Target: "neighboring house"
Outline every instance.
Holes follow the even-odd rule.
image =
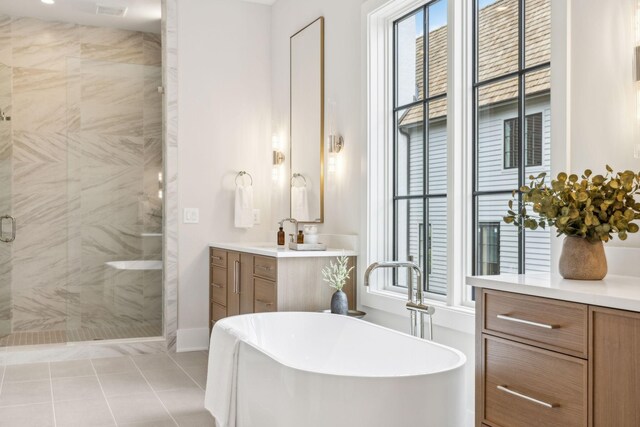
[[[515,78],[486,87],[478,93],[478,172],[477,176],[478,188],[484,190],[513,190],[518,188],[517,165],[518,128],[518,86]],[[422,194],[424,149],[428,163],[426,180],[430,193],[446,193],[447,132],[446,100],[442,99],[429,105],[428,142],[425,147],[423,139],[423,106],[413,107],[399,116],[396,167],[406,169],[406,180],[398,178],[399,189],[407,194]],[[398,230],[409,230],[405,247],[398,248],[398,259],[406,259],[411,255],[422,261],[422,239],[427,239],[427,266],[422,266],[429,274],[429,290],[446,292],[447,220],[446,199],[434,199],[429,204],[428,220],[429,226],[425,228],[421,203],[396,209]],[[478,274],[495,274],[518,271],[517,251],[518,241],[516,228],[501,221],[507,210],[508,195],[484,196],[478,207],[477,254],[478,262],[476,269]],[[526,94],[525,129],[526,147],[525,158],[527,176],[550,170],[550,74],[548,69],[527,77],[525,86]],[[511,28],[514,32],[513,37],[490,39],[488,31],[481,31],[479,67],[481,80],[508,72],[513,65],[517,66],[518,51],[517,40],[517,13],[510,13],[510,8],[517,7],[518,1],[499,0],[480,10],[480,26]],[[429,32],[429,96],[446,92],[446,46],[447,26]],[[539,230],[534,232],[528,231],[526,241],[527,271],[548,271],[550,267],[549,250],[550,240],[549,231]],[[546,31],[536,31],[536,38],[528,41],[525,59],[528,64],[547,62],[550,49],[550,33]],[[415,66],[397,64],[404,74],[410,68],[415,70],[417,100],[422,98],[424,90],[422,80],[424,65],[423,50],[424,36],[416,37]],[[530,29],[549,28],[541,23],[549,20],[548,7],[536,8],[536,3],[549,0],[529,0],[528,4],[526,34]]]

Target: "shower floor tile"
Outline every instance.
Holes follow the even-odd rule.
[[[83,328],[72,330],[21,332],[15,332],[0,339],[0,347],[32,345],[57,344],[61,344],[69,342],[76,342],[119,339],[153,337],[162,336],[162,331],[161,326],[149,326],[117,327]]]

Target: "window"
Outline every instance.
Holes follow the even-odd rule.
[[[413,260],[425,269],[422,286],[424,290],[435,296],[446,296],[447,288],[447,73],[447,0],[438,0],[430,2],[395,21],[393,25],[393,89],[394,156],[393,181],[393,257],[397,260]],[[394,278],[395,286],[406,287],[410,276],[405,272],[398,272]],[[428,224],[426,237],[424,224]]]
[[[526,144],[525,148],[526,164],[527,167],[534,166],[542,166],[542,113],[527,115],[525,122],[525,138]],[[519,137],[518,124],[519,120],[515,118],[504,120],[504,169],[518,168],[518,155]]]
[[[476,270],[478,275],[496,275],[500,273],[500,223],[495,222],[489,223],[480,223],[478,229],[478,253]]]
[[[521,231],[512,226],[500,226],[513,192],[528,182],[528,176],[550,171],[550,86],[551,0],[474,0],[473,22],[474,26],[473,85],[473,178],[473,274],[520,273],[549,270],[550,237],[548,230]],[[521,194],[516,193],[517,205],[522,206]]]

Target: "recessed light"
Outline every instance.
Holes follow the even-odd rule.
[[[49,5],[53,5],[55,2],[55,0],[41,0],[42,3]]]

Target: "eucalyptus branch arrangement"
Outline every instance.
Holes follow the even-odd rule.
[[[330,260],[330,265],[323,268],[322,270],[323,280],[329,284],[329,286],[341,292],[348,278],[350,273],[355,267],[348,268],[348,256],[342,256],[337,258],[337,264]]]
[[[634,196],[640,192],[640,173],[628,171],[613,173],[613,169],[607,165],[605,175],[593,175],[592,170],[585,170],[580,178],[575,174],[568,175],[562,171],[548,186],[546,182],[546,173],[542,173],[536,177],[530,176],[530,185],[521,187],[523,205],[519,210],[513,206],[518,204],[515,190],[508,204],[509,208],[508,213],[504,218],[505,223],[512,224],[525,229],[534,230],[548,226],[555,226],[559,235],[583,237],[593,244],[600,241],[607,242],[616,234],[620,240],[626,240],[629,233],[637,233],[640,227],[632,221],[640,219],[640,204],[635,201]],[[534,215],[530,214],[528,207],[532,208]]]

